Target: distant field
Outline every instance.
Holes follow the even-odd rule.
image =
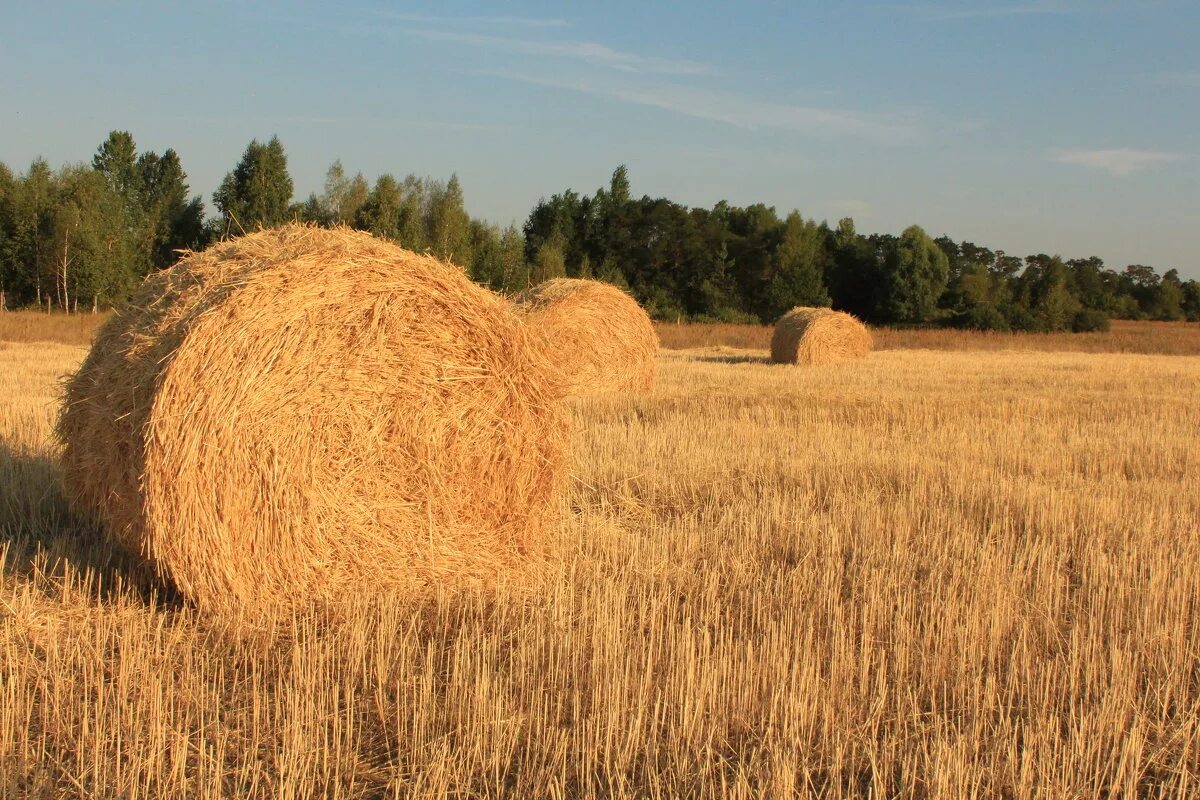
[[[1200,355],[1200,323],[1133,321],[1113,321],[1110,332],[1103,333],[996,333],[939,328],[935,329],[909,329],[873,328],[876,349],[991,350],[1018,350]],[[674,349],[726,346],[734,348],[768,350],[772,330],[770,326],[656,323],[663,347]]]
[[[1043,334],[1016,333],[1004,334],[946,329],[907,330],[886,328],[873,328],[876,349],[992,350],[1025,350],[1200,355],[1200,323],[1125,321],[1114,321],[1110,332],[1081,334],[1065,333]],[[109,313],[68,315],[21,311],[0,313],[0,341],[19,342],[54,342],[68,344],[87,344]],[[655,323],[663,347],[675,350],[715,347],[761,350],[769,349],[771,326]]]
[[[90,342],[96,331],[109,316],[108,312],[96,314],[85,313],[68,315],[59,313],[50,314],[33,311],[0,311],[0,341],[13,342],[50,342],[64,344],[86,344]]]
[[[151,600],[153,584],[102,546],[89,544],[60,494],[50,434],[60,376],[79,363],[85,348],[55,344],[0,344],[0,546],[8,550],[0,580],[0,797],[138,798],[483,797],[1184,797],[1200,793],[1200,453],[1196,438],[1200,359],[1151,355],[903,350],[883,331],[883,350],[858,363],[808,369],[767,365],[739,339],[709,340],[710,349],[662,354],[660,387],[647,398],[585,401],[574,406],[577,434],[569,509],[559,532],[560,566],[540,585],[490,594],[445,595],[414,605],[364,587],[359,598],[328,614],[302,616],[258,635],[244,636],[171,601]],[[1183,328],[1137,325],[1113,331],[1124,336],[1187,340]],[[677,346],[721,329],[662,326],[666,344]],[[997,342],[968,334],[896,333],[913,341]],[[1016,341],[1069,342],[1071,336]]]

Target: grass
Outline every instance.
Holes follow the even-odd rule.
[[[538,586],[436,597],[415,606],[367,587],[343,607],[254,632],[231,630],[158,593],[145,575],[92,542],[89,526],[69,514],[57,487],[50,431],[58,377],[81,359],[83,348],[48,344],[0,344],[0,540],[7,549],[0,594],[0,797],[932,797],[1183,797],[1200,795],[1200,476],[1195,407],[1200,359],[1151,355],[883,349],[860,363],[804,369],[763,365],[761,353],[725,349],[663,354],[658,389],[647,398],[586,401],[576,405],[577,446],[559,569]]]

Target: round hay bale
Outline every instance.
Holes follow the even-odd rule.
[[[94,512],[114,540],[144,557],[199,607],[216,612],[261,612],[324,601],[349,591],[404,590],[458,582],[487,583],[535,557],[559,487],[567,423],[561,390],[536,358],[521,320],[503,299],[472,283],[457,268],[361,233],[292,225],[251,234],[186,256],[174,267],[146,279],[127,310],[105,324],[78,373],[68,383],[59,428],[65,486],[78,507]]]
[[[648,315],[629,294],[608,283],[590,280],[561,278],[544,282],[517,296],[515,300],[543,354],[545,362],[556,372],[571,396],[585,396],[609,393],[645,393],[653,388],[657,372],[658,337]]]
[[[872,349],[872,338],[868,329],[857,319],[851,315],[826,308],[796,307],[782,316],[775,326],[771,342],[771,360],[776,363],[815,365],[831,363],[843,360],[863,358]]]

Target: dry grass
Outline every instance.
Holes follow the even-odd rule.
[[[1029,333],[993,333],[942,328],[928,329],[871,328],[875,349],[987,350],[1005,350],[1133,353],[1183,355],[1200,355],[1200,324],[1179,322],[1114,321],[1110,332],[1033,334]],[[676,350],[724,346],[739,349],[768,350],[772,333],[771,326],[655,323],[663,347]]]
[[[1200,323],[1114,320],[1110,332],[1033,334],[1029,333],[993,333],[942,328],[914,329],[871,328],[875,349],[987,350],[1023,350],[1045,352],[1073,352],[1184,355],[1200,355]],[[87,345],[108,315],[63,315],[21,311],[0,313],[0,342],[26,342],[43,341]],[[662,347],[675,350],[717,347],[768,350],[773,328],[769,326],[723,324],[684,324],[655,322],[654,326]]]
[[[194,603],[210,611],[255,615],[385,585],[420,591],[429,585],[506,579],[541,554],[547,520],[558,505],[567,423],[558,382],[540,367],[522,321],[504,300],[472,283],[457,268],[356,231],[291,225],[218,244],[148,278],[126,310],[101,329],[85,363],[68,384],[60,426],[65,484],[74,503],[103,522],[111,538],[147,560]]]
[[[872,348],[872,337],[867,328],[853,316],[826,308],[796,307],[782,316],[775,325],[770,344],[771,360],[776,364],[822,365],[866,357]]]
[[[49,342],[65,344],[85,344],[90,342],[97,331],[112,314],[108,312],[74,314],[50,313],[31,311],[0,311],[0,342]]]
[[[523,315],[534,341],[539,345],[544,362],[559,375],[570,397],[586,397],[609,393],[640,394],[651,390],[656,379],[658,342],[654,327],[648,315],[629,294],[608,283],[591,280],[560,278],[544,282],[513,298],[514,303]]]
[[[158,599],[97,550],[80,550],[54,477],[51,429],[55,380],[83,357],[80,348],[0,346],[0,526],[11,543],[0,586],[0,796],[11,797],[848,797],[1012,798],[1185,797],[1200,795],[1200,459],[1196,444],[1197,359],[1103,354],[876,352],[861,362],[796,371],[753,362],[761,353],[668,353],[660,357],[660,386],[648,397],[580,402],[570,522],[560,530],[565,559],[543,593],[434,596],[413,605],[368,585],[334,615],[306,614],[252,638],[240,638],[185,606]]]

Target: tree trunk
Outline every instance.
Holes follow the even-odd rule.
[[[92,309],[91,313],[94,315],[98,313],[97,311],[98,307],[98,297],[94,294],[93,296]]]
[[[66,313],[70,313],[71,309],[70,304],[68,280],[69,256],[69,233],[64,236],[62,256],[61,255],[58,279],[56,290],[59,295],[60,304]]]

